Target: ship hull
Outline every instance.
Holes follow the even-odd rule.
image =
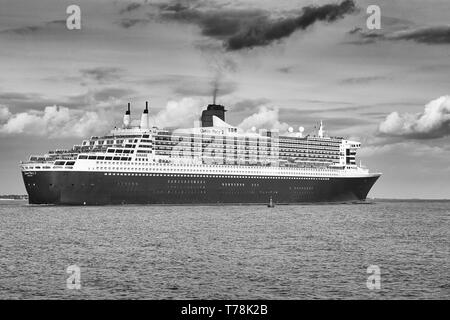
[[[365,200],[369,191],[380,175],[375,174],[359,177],[278,177],[236,176],[217,175],[213,177],[205,175],[147,174],[114,173],[71,171],[30,171],[22,173],[30,204],[79,205],[153,204],[251,204],[268,203],[271,197],[274,203],[285,204],[312,202],[344,202]]]

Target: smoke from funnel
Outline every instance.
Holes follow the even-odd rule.
[[[227,78],[229,78],[230,74],[235,72],[237,68],[236,62],[230,58],[223,55],[223,52],[210,52],[205,56],[209,68],[214,75],[214,76],[211,82],[213,101],[215,105],[219,94],[225,94],[233,91],[235,86],[234,82],[230,82]]]
[[[216,104],[217,96],[219,92],[220,81],[219,80],[219,76],[217,76],[213,82],[213,104]]]

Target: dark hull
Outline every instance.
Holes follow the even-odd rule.
[[[297,179],[290,177],[244,177],[226,176],[212,177],[185,174],[181,176],[157,174],[137,174],[111,175],[100,172],[40,171],[22,173],[30,204],[83,205],[136,204],[245,204],[268,203],[271,197],[274,203],[284,204],[308,202],[341,202],[365,200],[369,191],[378,178],[378,175],[355,178],[309,178]]]

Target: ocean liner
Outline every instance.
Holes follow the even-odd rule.
[[[172,129],[154,127],[149,124],[148,101],[138,125],[132,125],[129,103],[123,119],[123,125],[100,137],[94,136],[69,150],[55,150],[41,156],[32,156],[20,165],[30,204],[82,205],[137,204],[258,204],[262,203],[287,204],[311,202],[347,202],[365,200],[369,191],[381,174],[371,173],[365,167],[356,165],[356,152],[361,143],[325,134],[322,123],[314,134],[305,135],[302,127],[297,131],[290,127],[287,133],[282,134],[277,130],[252,128],[248,133],[225,122],[225,107],[214,103],[207,106],[198,122],[192,128]]]

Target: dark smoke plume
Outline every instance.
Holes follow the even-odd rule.
[[[219,89],[219,85],[218,81],[214,81],[213,84],[213,104],[216,104],[216,101]]]

